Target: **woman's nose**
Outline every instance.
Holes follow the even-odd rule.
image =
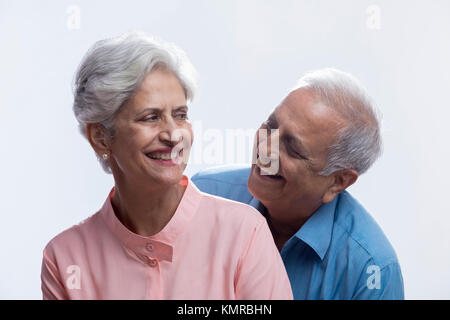
[[[162,141],[169,142],[173,144],[176,144],[183,138],[175,132],[179,129],[175,122],[172,118],[169,118],[162,122],[161,127],[160,138]]]

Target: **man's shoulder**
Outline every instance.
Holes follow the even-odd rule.
[[[198,188],[203,192],[222,197],[240,202],[247,203],[251,201],[252,197],[247,188],[247,182],[250,171],[250,166],[236,165],[226,165],[228,166],[213,167],[196,173],[191,179]]]
[[[219,166],[210,168],[200,171],[193,176],[191,180],[195,182],[203,180],[214,181],[220,183],[230,184],[237,185],[246,185],[247,183],[248,176],[250,172],[250,166],[246,165],[227,165],[223,166]]]
[[[394,249],[379,225],[363,206],[360,202],[355,199],[349,192],[345,191],[339,195],[339,199],[336,210],[335,221],[335,226],[341,230],[348,238],[351,243],[365,254],[368,260],[370,260],[381,268],[394,263],[398,264],[398,260]]]

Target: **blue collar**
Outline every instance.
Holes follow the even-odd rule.
[[[322,261],[330,245],[334,221],[335,211],[339,196],[338,194],[333,201],[321,205],[318,209],[297,232],[294,236],[300,239],[314,250]]]
[[[314,250],[322,261],[330,245],[334,221],[336,206],[340,195],[337,195],[333,201],[321,205],[318,209],[294,235],[293,237],[297,237]],[[258,200],[253,197],[249,204],[257,209],[262,213],[265,214],[266,209],[259,200]]]

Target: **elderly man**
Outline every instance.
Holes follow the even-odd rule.
[[[248,204],[258,209],[266,218],[288,273],[295,299],[404,299],[404,291],[401,270],[394,250],[379,226],[359,202],[345,190],[356,181],[358,176],[367,171],[381,153],[380,127],[376,112],[366,91],[352,75],[333,69],[323,69],[303,75],[295,87],[261,126],[270,135],[277,134],[278,151],[273,141],[265,150],[271,154],[275,154],[278,162],[274,174],[267,174],[270,163],[262,161],[261,151],[269,140],[257,139],[256,160],[250,168],[224,167],[210,169],[196,174],[192,179],[202,191]]]

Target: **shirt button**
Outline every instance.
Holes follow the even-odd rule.
[[[154,259],[149,258],[148,261],[148,263],[150,267],[155,267],[157,265],[157,261]]]
[[[148,243],[146,246],[147,251],[152,252],[154,248],[152,243]]]

